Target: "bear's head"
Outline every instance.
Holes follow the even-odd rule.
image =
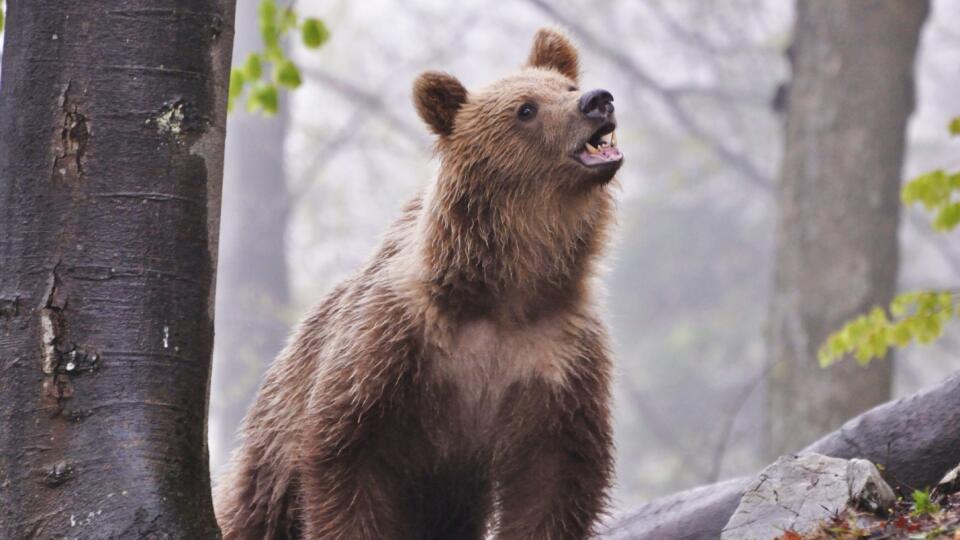
[[[622,163],[622,154],[616,145],[613,97],[608,91],[600,89],[584,91],[579,88],[579,63],[577,50],[564,35],[553,29],[541,29],[537,33],[526,64],[520,71],[479,90],[470,92],[453,76],[439,72],[425,72],[417,79],[414,86],[414,100],[418,113],[438,137],[437,148],[443,166],[480,173],[476,181],[501,184],[498,188],[523,188],[568,190],[601,185],[610,181]]]
[[[531,317],[577,300],[605,241],[607,224],[612,220],[612,199],[607,188],[623,161],[616,144],[613,99],[607,90],[580,90],[577,50],[561,32],[544,28],[537,32],[527,62],[519,71],[482,89],[468,92],[456,78],[440,72],[424,72],[414,84],[414,101],[419,114],[437,136],[436,148],[441,164],[439,175],[423,196],[424,250],[431,296],[447,309],[476,315],[505,309],[515,316]]]

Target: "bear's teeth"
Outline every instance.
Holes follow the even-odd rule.
[[[617,141],[615,132],[611,132],[610,144],[613,146],[617,146]]]
[[[605,135],[601,138],[601,142],[606,146],[615,146],[615,136],[613,132],[612,132]]]
[[[592,154],[600,152],[599,151],[599,150],[588,142],[585,145],[587,151]]]

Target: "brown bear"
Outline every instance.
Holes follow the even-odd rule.
[[[481,90],[469,92],[452,75],[424,72],[413,85],[416,110],[437,136],[436,149],[441,165],[438,177],[407,205],[370,262],[352,278],[339,285],[307,316],[268,373],[243,427],[243,440],[217,490],[217,516],[226,539],[476,539],[485,538],[581,539],[591,535],[604,508],[612,473],[608,337],[595,308],[595,268],[613,214],[610,184],[623,159],[615,141],[612,97],[608,91],[578,89],[578,54],[567,38],[553,29],[538,31],[527,63],[520,71]]]

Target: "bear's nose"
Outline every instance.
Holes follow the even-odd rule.
[[[579,100],[579,108],[582,113],[589,118],[605,120],[614,112],[613,97],[609,91],[602,89],[595,89],[584,93]]]

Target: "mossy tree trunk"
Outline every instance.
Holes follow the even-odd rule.
[[[0,538],[213,538],[219,534],[212,512],[206,440],[206,416],[211,348],[227,84],[233,33],[234,0],[128,0],[123,2],[50,0],[8,0],[0,99],[0,325]]]
[[[799,0],[790,55],[794,75],[787,94],[786,143],[778,190],[779,217],[776,242],[774,288],[769,312],[768,355],[772,363],[768,376],[767,401],[768,453],[771,458],[797,449],[841,425],[843,421],[891,397],[891,359],[873,362],[867,370],[848,360],[825,371],[818,366],[817,351],[827,336],[850,318],[891,300],[895,290],[898,266],[899,191],[901,179],[906,124],[914,105],[914,60],[920,33],[929,8],[927,1]]]

